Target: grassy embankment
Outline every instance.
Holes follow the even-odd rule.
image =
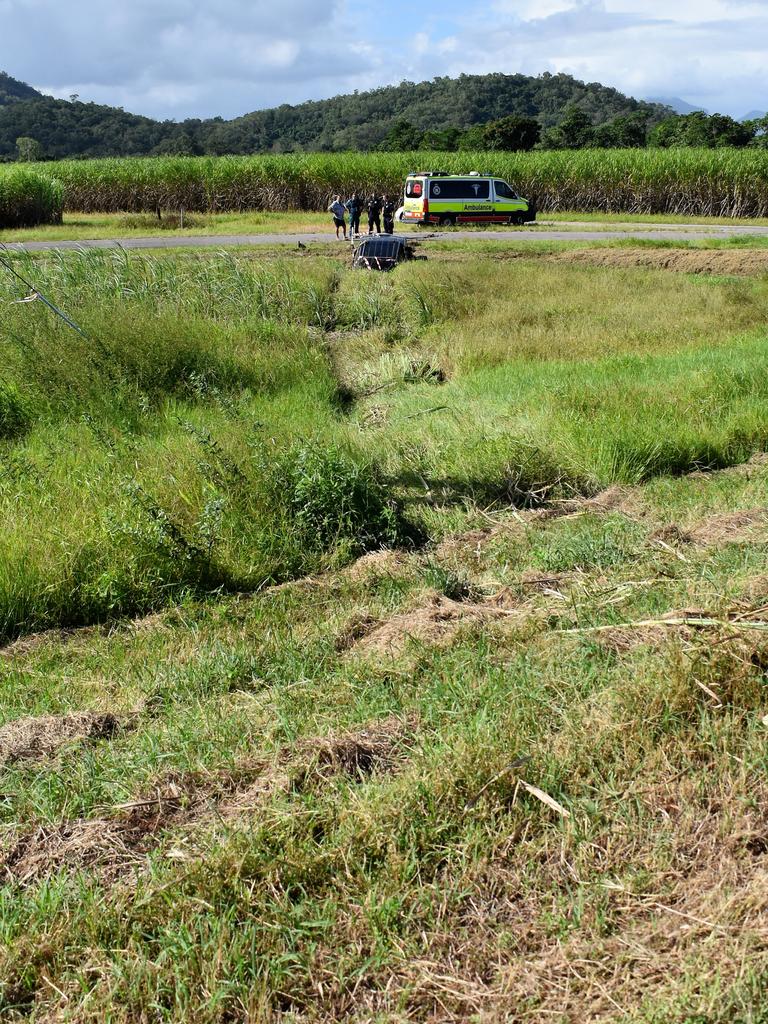
[[[768,468],[715,472],[768,447],[766,281],[707,279],[521,261],[410,265],[387,277],[243,256],[164,259],[93,253],[20,264],[87,329],[89,342],[56,323],[39,303],[11,306],[3,337],[0,624],[7,640],[39,628],[113,621],[112,627],[17,641],[1,662],[4,719],[0,913],[0,1008],[8,1020],[371,1020],[451,1018],[606,1020],[746,1020],[764,996],[764,687]],[[357,554],[385,543],[403,550],[343,568]],[[117,617],[171,605],[173,610],[132,624]],[[312,578],[276,589],[264,585],[307,573]]]

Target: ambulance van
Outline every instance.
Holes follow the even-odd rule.
[[[448,226],[465,223],[497,223],[519,225],[536,220],[535,205],[517,194],[507,182],[493,175],[474,172],[464,175],[454,175],[437,171],[424,171],[410,173],[406,178],[402,218],[405,223]]]

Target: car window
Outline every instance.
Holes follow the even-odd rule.
[[[506,182],[499,180],[494,181],[496,194],[499,198],[510,199],[517,199],[518,197],[514,191]]]
[[[423,182],[419,179],[407,179],[405,193],[407,198],[421,198],[423,194]]]
[[[438,179],[430,181],[430,197],[436,199],[487,200],[490,194],[490,184],[488,180],[471,179]]]

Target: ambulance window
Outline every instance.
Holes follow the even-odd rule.
[[[406,198],[421,198],[423,194],[423,185],[421,180],[417,179],[408,179],[406,183]]]
[[[476,179],[438,179],[432,181],[430,185],[430,197],[436,199],[469,201],[474,200],[488,200],[490,192],[490,185],[488,180]]]
[[[496,180],[494,184],[497,197],[507,199],[517,199],[518,197],[516,193],[510,187],[505,181]]]

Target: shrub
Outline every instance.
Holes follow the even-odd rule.
[[[274,503],[285,512],[293,543],[310,550],[326,552],[339,545],[353,554],[397,543],[405,531],[396,507],[386,496],[384,489],[370,465],[358,463],[338,446],[322,446],[318,441],[293,445],[274,458],[267,470]]]

